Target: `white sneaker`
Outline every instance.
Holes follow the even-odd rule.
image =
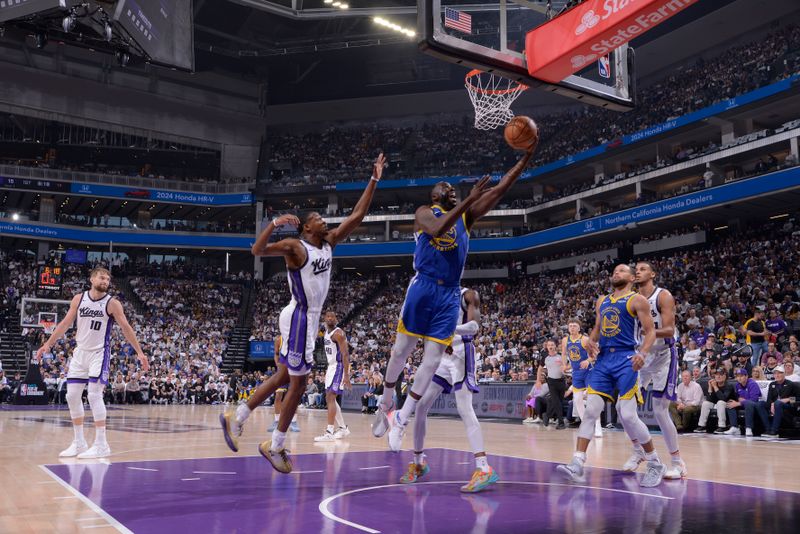
[[[524,424],[533,424],[534,422],[534,418],[530,417],[528,417],[521,422]]]
[[[594,436],[595,438],[599,438],[603,437],[602,428],[602,426],[599,419],[598,419],[595,426]]]
[[[686,477],[688,472],[685,464],[682,459],[678,463],[672,462],[670,466],[667,469],[664,475],[664,479],[674,480],[678,480]]]
[[[622,470],[626,472],[635,472],[638,468],[639,465],[645,461],[645,457],[642,449],[636,448],[630,458],[623,464]]]
[[[534,424],[542,424],[542,422],[543,422],[541,418],[537,416],[531,422]]]
[[[575,483],[583,483],[586,481],[583,464],[576,459],[574,457],[569,464],[561,464],[556,467],[556,471]]]
[[[740,429],[736,426],[731,426],[728,430],[723,433],[726,435],[741,435]]]
[[[351,432],[347,426],[343,426],[345,427],[339,427],[334,433],[334,435],[336,439],[340,439],[350,435],[352,433]]]
[[[391,413],[391,408],[385,412],[380,404],[379,405],[377,411],[376,411],[374,420],[372,424],[372,432],[374,436],[378,438],[383,437],[385,433],[389,430],[390,425],[388,420],[387,413]]]
[[[388,433],[388,442],[390,450],[394,452],[400,451],[402,444],[402,440],[406,430],[406,425],[400,423],[399,418],[400,414],[397,410],[393,416],[391,423],[391,427]]]
[[[338,438],[335,433],[326,431],[323,435],[315,437],[314,440],[316,442],[333,442],[337,440]]]
[[[84,440],[83,442],[73,441],[70,446],[66,449],[60,452],[59,457],[65,458],[70,457],[74,457],[88,450],[88,445]]]
[[[667,470],[667,466],[658,461],[648,461],[646,470],[640,482],[640,486],[652,488],[658,486],[661,482]]]
[[[753,431],[751,428],[746,428],[745,435],[747,437],[752,437],[754,436]]]
[[[89,459],[102,458],[107,457],[111,455],[111,450],[109,444],[99,444],[95,443],[92,447],[77,456],[78,459]]]

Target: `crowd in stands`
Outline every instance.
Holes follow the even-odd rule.
[[[665,78],[642,89],[636,110],[623,114],[584,105],[572,111],[537,118],[542,136],[533,164],[541,165],[607,142],[613,142],[623,136],[695,111],[800,72],[800,26],[788,25],[757,41],[734,46],[714,58],[699,58],[677,69]],[[363,170],[368,168],[378,150],[384,150],[399,168],[389,170],[392,177],[442,176],[504,171],[515,156],[502,140],[501,132],[485,132],[477,130],[465,119],[451,124],[426,124],[414,129],[406,127],[393,129],[375,125],[365,128],[330,128],[322,132],[276,135],[270,146],[272,166],[281,169],[284,183],[328,183],[363,180]],[[670,156],[675,162],[715,147],[682,147]],[[304,150],[309,146],[316,147],[314,151]]]

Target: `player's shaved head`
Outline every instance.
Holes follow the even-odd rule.
[[[433,204],[438,204],[447,209],[451,209],[456,205],[455,188],[447,182],[442,181],[435,184],[431,192],[430,197]]]

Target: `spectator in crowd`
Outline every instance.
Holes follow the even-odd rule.
[[[751,361],[754,366],[759,364],[761,355],[766,349],[766,325],[763,319],[763,311],[756,309],[752,318],[748,319],[742,326],[742,331],[746,336],[746,342],[752,347],[752,357]]]
[[[535,382],[526,398],[526,405],[531,409],[530,414],[534,417],[530,417],[523,421],[523,423],[530,424],[540,424],[544,423],[543,417],[547,410],[550,394],[546,378],[545,367],[540,367],[537,372],[537,377]]]
[[[688,347],[684,354],[683,360],[686,364],[687,368],[691,370],[695,367],[700,367],[702,360],[701,353],[701,349],[697,347],[696,342],[690,339],[688,342]]]
[[[724,434],[727,429],[726,422],[730,421],[734,425],[736,421],[735,416],[735,411],[727,407],[728,401],[737,399],[733,385],[727,383],[727,374],[724,368],[720,367],[715,371],[713,379],[709,380],[708,385],[708,392],[701,406],[699,422],[698,427],[693,431],[696,433],[707,433],[706,428],[710,413],[712,409],[716,409],[718,421],[718,429],[713,433],[720,434]]]
[[[130,404],[138,404],[142,402],[140,378],[138,373],[135,372],[129,376],[125,389],[125,403]]]
[[[774,373],[778,366],[777,359],[775,354],[772,354],[767,357],[766,365],[762,366],[763,371],[766,379],[769,380],[774,380],[775,378]]]
[[[796,385],[800,385],[800,374],[798,374],[794,362],[790,361],[784,361],[783,368],[784,366],[786,380],[790,381],[796,384]]]
[[[783,363],[783,355],[778,351],[777,351],[775,342],[767,342],[767,351],[762,354],[760,360],[760,365],[765,366],[768,362],[770,357],[774,357],[774,358],[778,365]]]
[[[769,411],[771,418],[769,429],[762,434],[765,437],[769,437],[774,438],[778,436],[781,425],[785,417],[790,418],[796,414],[796,401],[798,396],[800,396],[800,386],[785,379],[785,370],[781,365],[774,369],[775,380],[770,383],[765,404],[765,409]]]
[[[112,393],[112,399],[113,403],[117,404],[121,404],[125,403],[125,396],[126,384],[120,371],[116,375],[111,387]]]
[[[786,332],[787,326],[785,322],[779,314],[778,310],[773,308],[769,311],[767,320],[765,323],[766,328],[770,334],[769,341],[776,342],[782,341]]]
[[[11,385],[5,375],[4,371],[0,370],[0,403],[6,403],[11,396],[12,390]]]
[[[744,411],[745,417],[745,437],[752,437],[754,430],[754,413],[758,415],[764,426],[765,430],[769,428],[769,421],[765,405],[760,401],[761,397],[761,392],[759,387],[755,380],[748,377],[747,372],[743,367],[736,370],[736,380],[735,389],[738,399],[729,401],[727,405],[729,409],[734,409],[738,411]],[[738,420],[735,415],[730,429],[727,433],[733,435],[740,435],[739,427],[734,422]]]
[[[694,418],[699,412],[704,399],[702,388],[696,381],[692,379],[692,375],[688,370],[684,370],[681,374],[681,382],[676,389],[677,401],[670,403],[670,413],[678,431],[689,430]]]

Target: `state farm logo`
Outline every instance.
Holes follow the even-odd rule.
[[[595,26],[600,22],[601,18],[599,15],[595,14],[594,10],[590,10],[586,13],[585,13],[581,20],[581,24],[576,28],[575,32],[575,36],[583,34],[587,30]]]
[[[579,54],[571,58],[571,63],[574,69],[578,69],[583,67],[589,63],[597,59],[598,56],[594,54],[584,55]]]

